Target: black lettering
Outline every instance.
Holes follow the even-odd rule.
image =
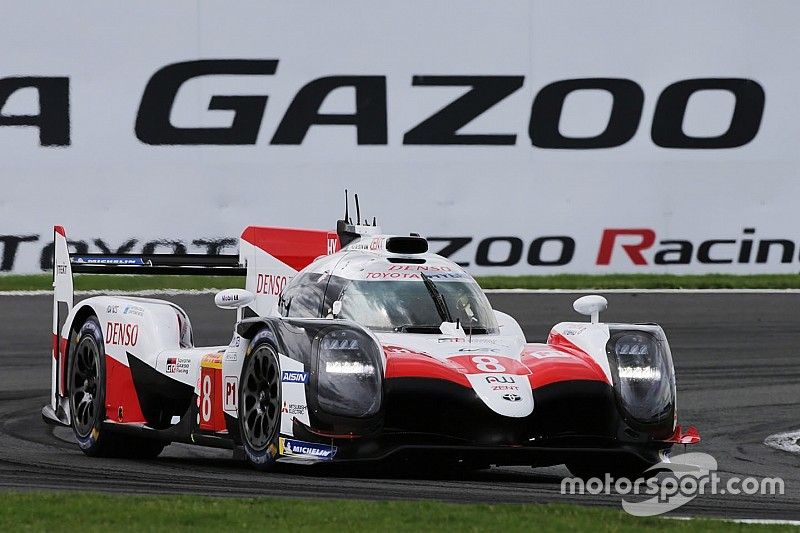
[[[738,263],[749,263],[752,251],[753,239],[743,239],[741,243],[740,252],[738,258]],[[755,228],[744,228],[743,233],[747,235],[751,235],[755,233]]]
[[[709,240],[701,243],[698,249],[698,262],[706,264],[726,264],[733,263],[733,259],[714,259],[710,257],[710,252],[712,247],[721,244],[735,244],[736,240]]]
[[[314,80],[303,87],[297,94],[288,108],[271,141],[272,145],[298,145],[302,143],[310,127],[315,124],[322,125],[356,125],[357,145],[387,145],[386,76],[332,76]],[[353,87],[355,91],[355,114],[321,114],[319,109],[326,97],[333,91],[343,87]]]
[[[457,252],[469,244],[474,239],[471,237],[428,237],[427,239],[429,243],[434,242],[448,242],[445,246],[435,253],[446,258],[450,258]],[[461,262],[455,261],[456,264],[463,267],[467,267],[471,264],[468,262]]]
[[[0,126],[31,126],[39,129],[39,141],[41,146],[70,146],[69,77],[8,77],[0,80]],[[15,92],[24,88],[33,88],[38,92],[39,106],[39,113],[35,115],[8,115],[2,114],[2,110],[9,97]]]
[[[33,235],[16,236],[10,235],[0,235],[0,241],[3,245],[3,252],[2,259],[0,262],[0,271],[11,271],[13,268],[19,246],[20,243],[29,242],[34,242],[39,240],[39,235]]]
[[[755,137],[760,127],[765,101],[764,90],[756,81],[742,78],[704,78],[679,81],[668,86],[660,95],[656,105],[651,132],[653,142],[659,146],[667,148],[700,149],[715,149],[739,147],[751,142]],[[694,137],[686,135],[682,129],[688,101],[692,94],[703,90],[724,90],[732,93],[736,101],[729,128],[722,135],[707,137]]]
[[[756,258],[756,263],[766,263],[768,260],[769,252],[772,245],[778,245],[782,246],[782,250],[781,263],[790,263],[794,254],[795,245],[792,241],[783,239],[777,239],[773,240],[761,240],[759,243]]]
[[[529,135],[533,145],[542,148],[569,149],[593,149],[614,147],[623,145],[635,135],[640,121],[644,99],[644,94],[640,86],[632,80],[617,78],[582,78],[559,81],[548,85],[540,90],[533,102],[529,126]],[[566,97],[575,90],[606,90],[612,95],[613,101],[610,117],[605,130],[597,136],[589,137],[567,137],[561,134],[559,129],[562,110]]]
[[[575,240],[566,236],[544,236],[533,240],[529,249],[527,260],[528,264],[535,266],[555,266],[566,265],[572,260],[575,250]],[[541,253],[544,244],[549,241],[555,241],[561,243],[561,250],[559,256],[553,260],[542,260]]]
[[[102,239],[96,239],[92,242],[100,249],[101,253],[110,254],[109,255],[130,253],[133,248],[138,241],[135,239],[130,239],[124,243],[115,250],[110,249]]]
[[[407,132],[404,136],[403,143],[407,145],[514,145],[516,141],[516,134],[458,134],[457,131],[517,90],[523,85],[524,76],[413,76],[412,86],[471,86],[470,90]]]
[[[54,262],[54,243],[50,241],[43,249],[40,256],[40,269],[44,271],[52,270]],[[67,245],[73,249],[73,253],[82,254],[88,253],[88,244],[84,241],[76,241],[68,240]]]
[[[478,246],[476,254],[476,265],[481,266],[511,266],[519,263],[522,255],[523,247],[523,243],[521,239],[517,237],[490,237],[481,241]],[[510,244],[508,256],[504,259],[499,261],[494,261],[489,258],[489,253],[492,246],[495,242],[506,242]]]
[[[220,255],[225,248],[233,247],[237,245],[237,240],[232,238],[220,238],[218,239],[197,239],[192,241],[192,245],[206,248],[206,254],[213,255]]]
[[[690,241],[682,240],[663,240],[658,243],[661,245],[676,245],[677,248],[669,248],[658,251],[655,255],[654,260],[654,264],[662,265],[677,264],[690,264],[694,247]],[[677,257],[670,258],[673,254]]]
[[[154,254],[156,249],[160,247],[167,247],[171,250],[167,253],[182,255],[187,253],[186,246],[183,241],[167,239],[158,239],[146,243],[142,250],[142,255],[149,255]]]
[[[275,73],[278,60],[258,60],[230,59],[226,60],[199,60],[170,64],[157,71],[150,79],[144,91],[136,119],[135,132],[140,141],[152,145],[251,145],[256,143],[268,96],[212,96],[207,109],[234,111],[234,119],[229,127],[202,128],[177,128],[170,123],[170,114],[179,88],[190,79],[207,75],[271,75]]]

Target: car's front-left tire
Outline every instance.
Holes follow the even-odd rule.
[[[265,471],[272,469],[278,454],[278,444],[281,414],[281,378],[278,354],[270,340],[256,336],[245,358],[240,381],[238,418],[242,444],[248,462],[256,469]]]

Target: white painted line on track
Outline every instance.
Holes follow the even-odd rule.
[[[800,526],[800,520],[768,519],[753,519],[749,518],[741,519],[732,519],[698,516],[691,517],[669,516],[664,516],[665,519],[678,520],[692,520],[701,519],[721,522],[747,524],[762,525],[781,525]]]
[[[800,453],[800,430],[796,430],[794,431],[786,432],[774,434],[769,436],[764,440],[764,444],[769,447],[782,451],[793,453]]]

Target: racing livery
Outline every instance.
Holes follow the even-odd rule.
[[[662,328],[654,324],[605,324],[598,319],[607,302],[598,295],[577,299],[574,310],[590,316],[589,321],[560,323],[553,327],[545,343],[528,343],[516,320],[492,308],[474,279],[458,265],[428,251],[428,242],[417,235],[386,235],[374,224],[353,224],[346,213],[336,232],[250,226],[241,234],[239,256],[69,254],[65,229],[55,227],[52,399],[42,410],[44,421],[72,427],[80,447],[87,455],[153,457],[172,441],[238,450],[253,466],[266,471],[278,462],[314,463],[380,460],[431,461],[436,465],[482,468],[491,465],[566,465],[577,475],[638,473],[666,458],[673,445],[699,442],[699,434],[692,426],[684,431],[677,423],[675,376],[669,346]],[[74,305],[72,273],[203,274],[246,276],[246,289],[227,289],[214,296],[217,306],[237,312],[228,346],[195,347],[189,317],[179,306],[163,300],[114,295],[89,297]]]

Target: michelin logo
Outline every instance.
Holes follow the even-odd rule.
[[[337,447],[322,444],[312,443],[292,439],[280,438],[279,442],[281,455],[292,456],[301,456],[323,460],[331,460],[335,455],[337,451]]]
[[[308,383],[308,373],[304,372],[296,371],[283,371],[281,379],[282,382],[295,383]]]

